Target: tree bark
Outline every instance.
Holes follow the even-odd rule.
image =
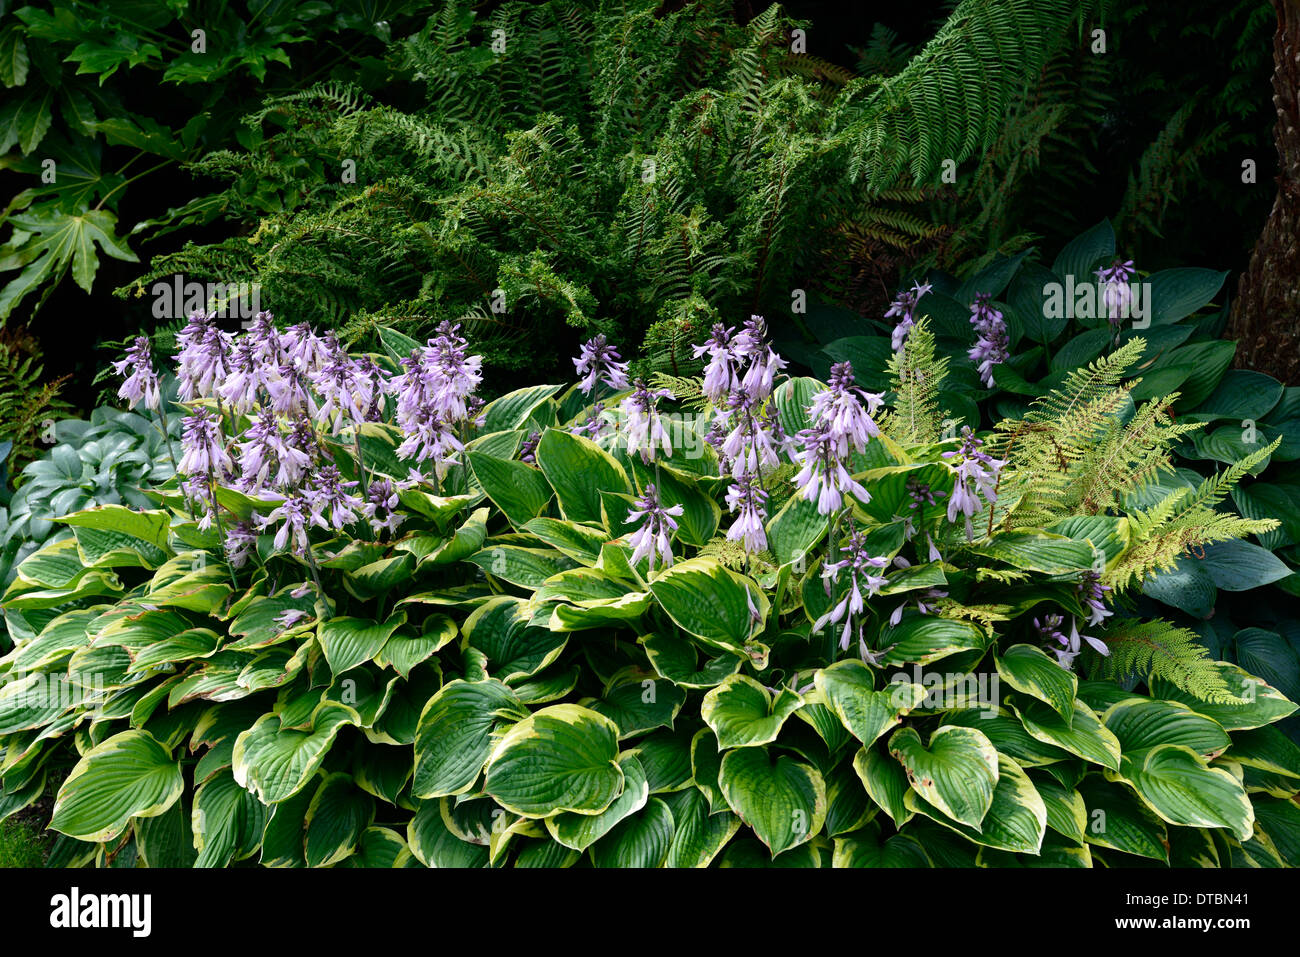
[[[1275,142],[1279,162],[1278,189],[1275,202],[1240,281],[1237,296],[1232,308],[1227,335],[1239,341],[1235,365],[1271,374],[1288,385],[1300,385],[1300,0],[1271,0],[1279,18],[1274,40],[1273,100],[1276,110]]]

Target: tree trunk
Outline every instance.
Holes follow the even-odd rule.
[[[1229,336],[1238,340],[1237,365],[1271,374],[1288,385],[1300,385],[1300,98],[1300,0],[1272,0],[1279,20],[1274,40],[1273,98],[1277,113],[1275,140],[1279,162],[1278,191],[1268,219],[1252,253],[1248,268],[1241,278],[1228,329]]]

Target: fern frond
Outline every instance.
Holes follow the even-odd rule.
[[[1107,656],[1089,655],[1090,660],[1095,661],[1095,676],[1120,681],[1136,677],[1149,684],[1153,678],[1163,679],[1200,700],[1219,703],[1240,703],[1241,699],[1232,694],[1213,660],[1195,632],[1162,620],[1123,619],[1116,621],[1102,638],[1111,653]]]

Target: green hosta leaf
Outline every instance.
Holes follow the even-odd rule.
[[[398,833],[388,827],[367,827],[362,834],[352,855],[342,861],[340,866],[384,869],[419,867],[418,863],[411,853],[406,843]]]
[[[1253,730],[1240,732],[1232,736],[1231,745],[1226,755],[1229,759],[1246,766],[1293,778],[1300,778],[1300,746],[1275,727],[1265,727]]]
[[[418,812],[407,825],[407,842],[412,854],[427,867],[456,868],[479,868],[487,866],[489,853],[487,846],[466,841],[450,830],[443,816],[439,801],[421,802]]]
[[[651,794],[677,791],[690,785],[692,778],[692,740],[690,735],[677,732],[659,731],[637,742],[635,751],[645,771]],[[702,729],[701,734],[708,733]]]
[[[1265,548],[1244,541],[1232,540],[1205,546],[1203,565],[1216,587],[1230,591],[1243,591],[1264,586],[1292,574],[1292,569]]]
[[[603,811],[597,814],[562,813],[546,818],[545,825],[552,838],[563,846],[579,851],[584,851],[607,834],[621,821],[644,808],[649,798],[649,788],[644,769],[638,759],[632,753],[619,757],[618,764],[624,775],[624,787],[618,797]]]
[[[775,741],[786,719],[803,704],[803,697],[785,687],[777,694],[775,700],[764,686],[750,677],[736,674],[731,676],[705,695],[701,707],[701,716],[717,736],[719,749],[761,745]]]
[[[774,855],[804,843],[818,833],[824,824],[826,812],[826,791],[823,777],[815,768],[784,755],[774,758],[766,748],[753,747],[730,751],[722,759],[719,776],[720,788],[728,804],[755,833]]]
[[[211,614],[232,592],[229,569],[225,564],[216,562],[203,552],[187,552],[179,555],[165,563],[157,572],[150,583],[147,602],[152,605],[181,608],[203,614]]]
[[[72,527],[81,552],[87,564],[109,566],[132,565],[155,570],[174,554],[168,544],[169,516],[163,511],[138,511],[119,505],[102,505],[63,517],[59,521]]]
[[[346,725],[360,725],[360,718],[353,708],[330,701],[322,701],[312,713],[309,727],[305,729],[283,727],[280,714],[266,714],[236,739],[232,755],[232,766],[235,779],[241,786],[255,793],[263,804],[276,804],[289,798],[301,790],[324,761],[340,729]]]
[[[405,612],[400,612],[382,623],[367,619],[346,617],[334,618],[320,623],[317,629],[317,636],[332,673],[337,676],[373,659],[382,649],[391,636],[406,620]]]
[[[362,835],[373,819],[374,811],[373,799],[355,786],[348,774],[331,774],[316,791],[306,813],[306,863],[312,867],[331,866],[349,856],[356,847]]]
[[[467,559],[488,573],[512,584],[527,588],[536,588],[552,576],[575,567],[576,563],[557,550],[548,548],[544,549],[507,545],[493,545],[477,552]]]
[[[1039,853],[1046,829],[1047,813],[1045,804],[1029,777],[1017,763],[1004,755],[998,755],[997,783],[987,812],[978,826],[956,823],[947,817],[936,815],[919,800],[915,791],[905,797],[907,804],[980,845],[1010,852]]]
[[[1018,569],[1053,574],[1058,574],[1091,568],[1095,559],[1090,544],[1060,535],[1022,531],[998,534],[990,541],[967,546],[976,554],[1002,561]]]
[[[915,813],[908,809],[904,799],[910,788],[905,769],[896,761],[890,759],[874,749],[864,748],[858,751],[853,760],[853,767],[871,799],[901,828]]]
[[[746,654],[746,643],[766,622],[769,604],[763,590],[751,581],[723,567],[711,558],[695,558],[676,564],[650,583],[650,591],[672,620],[685,631],[716,647],[741,655]],[[754,615],[750,610],[751,602],[758,614]]]
[[[828,808],[826,822],[826,834],[832,837],[856,831],[865,826],[876,816],[878,808],[870,798],[851,764],[841,762],[826,777]]]
[[[921,843],[910,835],[896,834],[878,844],[873,841],[854,838],[836,838],[832,866],[836,868],[917,868],[930,867],[931,863]]]
[[[179,798],[185,786],[181,769],[168,750],[148,732],[130,729],[113,736],[85,753],[60,787],[50,823],[51,829],[82,841],[107,842],[119,836],[133,818],[161,815]]]
[[[895,683],[880,691],[874,690],[874,675],[864,663],[848,659],[818,671],[814,677],[816,688],[847,730],[864,745],[870,745],[925,699],[925,689],[913,683]]]
[[[236,640],[225,646],[229,650],[256,650],[273,645],[309,630],[316,624],[315,605],[315,595],[309,594],[297,599],[289,593],[294,589],[290,587],[282,590],[275,595],[255,598],[245,606],[229,624],[227,630]],[[299,618],[288,627],[280,620],[288,612],[304,612],[306,617]]]
[[[540,472],[524,463],[502,459],[480,452],[468,451],[467,457],[475,476],[493,503],[505,513],[513,526],[520,528],[543,512],[552,495],[552,491],[545,478]]]
[[[671,868],[706,868],[739,829],[742,823],[737,816],[727,811],[712,814],[710,804],[699,790],[688,789],[679,793],[671,806],[675,828],[665,865]]]
[[[982,650],[988,644],[984,632],[971,622],[927,616],[914,616],[905,619],[897,626],[888,627],[882,631],[880,642],[882,648],[889,649],[880,659],[883,666],[909,663],[928,664],[959,652]]]
[[[607,542],[608,536],[604,531],[569,521],[546,517],[529,520],[522,529],[536,536],[571,559],[587,566],[592,566],[599,560],[602,546]]]
[[[485,420],[484,431],[489,433],[498,431],[522,429],[532,412],[558,393],[564,387],[556,385],[536,385],[513,391],[494,400],[485,407],[482,414]]]
[[[1153,325],[1159,326],[1173,323],[1190,315],[1208,304],[1222,287],[1228,272],[1192,267],[1181,267],[1157,271],[1146,280],[1150,285],[1150,320]]]
[[[429,798],[464,793],[473,787],[491,752],[493,727],[501,720],[512,721],[523,719],[527,713],[510,689],[496,679],[476,682],[457,680],[448,683],[429,700],[420,716],[415,741],[415,760],[412,792],[416,797]]]
[[[1241,699],[1241,703],[1213,703],[1201,701],[1160,678],[1151,678],[1151,692],[1154,697],[1182,702],[1198,713],[1214,720],[1227,731],[1247,730],[1266,726],[1291,715],[1300,707],[1263,680],[1230,663],[1218,661],[1215,666],[1224,680],[1229,693]]]
[[[696,787],[705,797],[713,813],[725,806],[725,798],[719,786],[721,755],[716,736],[710,729],[700,729],[692,739],[690,749],[689,775]]]
[[[723,654],[713,658],[707,658],[701,667],[699,660],[699,652],[695,645],[670,629],[642,636],[639,640],[645,649],[651,664],[659,675],[684,688],[697,689],[713,688],[730,676],[736,674],[743,662],[739,657],[731,654]]]
[[[195,865],[196,854],[191,823],[182,801],[176,801],[163,814],[148,818],[136,818],[133,822],[133,830],[141,861],[149,868],[191,868]]]
[[[692,482],[685,481],[666,469],[660,469],[657,475],[654,467],[643,464],[634,456],[631,460],[632,469],[642,488],[656,482],[661,502],[665,507],[682,506],[683,514],[677,518],[678,528],[674,535],[677,541],[698,546],[706,545],[717,533],[722,511],[715,501]]]
[[[984,734],[974,729],[948,726],[937,729],[931,736],[929,747],[924,746],[918,733],[913,728],[903,728],[893,734],[888,745],[890,754],[903,765],[912,788],[924,800],[952,819],[977,829],[991,804],[999,773],[997,752]]]
[[[486,655],[488,672],[503,682],[534,675],[555,660],[567,642],[567,636],[547,629],[529,626],[532,610],[527,602],[514,597],[502,596],[490,600],[472,613],[462,627],[465,643]]]
[[[1025,644],[1017,644],[1007,649],[1003,655],[993,657],[1001,679],[1016,690],[1045,702],[1057,712],[1068,726],[1072,722],[1078,682],[1075,675],[1062,667],[1037,647]]]
[[[546,429],[536,448],[536,462],[556,494],[563,518],[580,523],[603,524],[600,492],[630,493],[632,489],[625,471],[614,458],[588,439],[555,429]]]
[[[1081,701],[1076,700],[1073,718],[1069,724],[1053,709],[1037,700],[1025,699],[1009,702],[1019,716],[1024,727],[1033,738],[1063,749],[1086,760],[1113,770],[1119,769],[1120,745],[1114,734],[1102,724],[1093,711]]]
[[[1083,839],[1089,844],[1155,860],[1168,861],[1166,828],[1162,821],[1147,808],[1129,789],[1117,786],[1096,775],[1091,775],[1078,784],[1078,790],[1084,801],[1087,811],[1087,825]]]
[[[453,641],[460,634],[455,621],[445,614],[435,613],[428,616],[421,625],[422,633],[418,637],[401,633],[393,634],[375,657],[375,663],[383,667],[391,667],[405,678],[409,680],[411,670]]]
[[[1126,755],[1155,747],[1162,744],[1177,744],[1189,747],[1199,755],[1208,760],[1218,756],[1228,749],[1231,739],[1218,723],[1177,702],[1135,697],[1115,703],[1102,716],[1102,721],[1119,741],[1122,753]]]
[[[1085,831],[1088,825],[1086,804],[1077,790],[1066,787],[1046,774],[1039,773],[1030,776],[1045,806],[1047,827],[1079,845],[1085,844]]]
[[[1093,270],[1115,256],[1116,245],[1114,231],[1109,221],[1104,219],[1096,225],[1086,230],[1064,246],[1052,264],[1052,272],[1063,279],[1068,275],[1074,275],[1076,283],[1095,282]]]
[[[800,494],[790,498],[778,513],[769,522],[767,530],[769,546],[779,565],[786,565],[807,559],[808,554],[827,533],[827,517],[817,512],[817,502],[805,500]]]
[[[815,394],[826,389],[826,385],[817,379],[809,377],[791,377],[776,387],[773,394],[773,400],[776,405],[783,429],[787,435],[796,435],[810,426],[808,409]]]
[[[238,785],[229,769],[224,769],[203,783],[196,793],[191,820],[195,848],[199,854],[193,866],[218,868],[228,866],[232,860],[243,859],[255,853],[261,843],[267,810],[253,795]]]
[[[1195,827],[1227,827],[1243,842],[1251,836],[1254,820],[1254,810],[1240,783],[1226,770],[1210,767],[1189,747],[1179,744],[1162,744],[1145,750],[1123,754],[1119,773],[1156,814],[1169,823]]]
[[[675,830],[674,818],[667,804],[659,798],[651,798],[642,810],[625,818],[605,837],[592,848],[591,857],[594,866],[600,868],[650,868],[662,865],[671,848]]]
[[[543,818],[560,811],[595,814],[607,809],[624,787],[624,776],[616,761],[618,730],[613,721],[591,710],[572,704],[560,704],[544,708],[515,725],[496,745],[487,763],[486,792],[507,809],[528,818]]]
[[[670,728],[686,699],[686,692],[669,681],[659,678],[641,677],[645,672],[635,672],[629,680],[614,684],[599,699],[585,698],[580,704],[608,717],[618,726],[620,739],[662,727]]]

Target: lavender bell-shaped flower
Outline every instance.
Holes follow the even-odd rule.
[[[1117,327],[1122,318],[1128,315],[1132,294],[1130,282],[1136,271],[1132,260],[1122,262],[1117,260],[1111,265],[1094,271],[1101,287],[1101,306],[1112,327]]]
[[[1009,335],[1002,313],[993,306],[987,293],[977,293],[971,307],[971,322],[979,336],[967,355],[975,362],[984,385],[988,388],[994,387],[993,368],[1006,361],[1009,356]]]
[[[620,408],[626,417],[626,438],[628,455],[639,454],[643,462],[649,464],[658,458],[670,456],[672,450],[670,437],[657,407],[659,400],[671,397],[671,392],[663,389],[649,389],[641,379],[636,381],[633,393],[622,401]]]
[[[885,318],[901,316],[893,331],[891,339],[892,350],[896,352],[901,350],[908,335],[915,324],[915,310],[920,299],[932,289],[932,284],[924,284],[914,283],[911,290],[900,290],[890,307],[885,314]]]
[[[130,409],[141,403],[149,410],[158,410],[161,404],[160,381],[153,367],[150,340],[145,336],[138,336],[127,350],[126,358],[112,363],[115,373],[126,377],[118,392],[118,397],[127,401]]]
[[[820,632],[826,625],[844,622],[840,643],[841,650],[848,650],[852,635],[852,616],[865,610],[865,598],[876,595],[887,582],[885,576],[874,572],[886,568],[889,558],[882,556],[872,557],[866,549],[866,535],[852,527],[847,543],[839,549],[846,557],[839,561],[826,564],[821,573],[828,589],[832,583],[838,582],[842,570],[848,569],[850,578],[849,587],[843,599],[815,621],[811,630],[815,633]]]
[[[643,495],[635,502],[635,508],[629,511],[625,521],[631,523],[639,520],[643,523],[628,539],[634,550],[629,561],[634,565],[644,558],[648,559],[648,571],[654,571],[656,555],[661,559],[663,567],[671,567],[673,560],[671,545],[672,534],[678,526],[673,517],[683,515],[684,508],[680,505],[665,507],[661,504],[656,486],[652,483],[647,486]]]
[[[607,387],[616,392],[630,388],[627,372],[628,364],[622,361],[618,351],[608,343],[605,334],[599,334],[582,345],[579,357],[573,360],[577,373],[583,377],[580,387],[584,394],[590,394],[598,379]]]
[[[991,508],[997,499],[996,484],[999,471],[1005,465],[1004,461],[995,459],[981,450],[983,442],[974,435],[969,427],[964,427],[961,446],[957,450],[942,452],[942,457],[948,459],[959,458],[958,464],[948,463],[955,473],[954,489],[949,499],[947,514],[949,522],[956,523],[959,515],[963,516],[968,541],[974,538],[972,518],[983,510],[980,495]]]
[[[864,452],[870,438],[880,435],[871,415],[883,400],[883,396],[866,392],[855,386],[851,362],[834,365],[828,389],[815,396],[809,410],[813,425],[799,434],[803,446],[793,457],[801,468],[793,480],[799,493],[808,501],[817,500],[819,514],[829,515],[841,509],[845,492],[854,495],[862,504],[871,501],[868,491],[852,478],[846,464],[853,452]]]

